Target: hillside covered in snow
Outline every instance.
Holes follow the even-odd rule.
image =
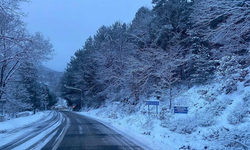
[[[119,126],[126,126],[136,132],[152,139],[161,150],[167,147],[174,149],[229,149],[233,150],[240,149],[250,149],[250,132],[249,128],[250,122],[250,70],[250,0],[200,0],[194,1],[172,0],[167,1],[161,0],[153,0],[153,10],[143,7],[138,10],[133,21],[129,24],[117,22],[110,26],[101,26],[95,35],[87,40],[84,47],[76,52],[69,63],[60,83],[61,89],[61,95],[70,104],[79,103],[79,91],[63,88],[63,85],[79,88],[83,90],[83,107],[91,115],[103,118]],[[158,114],[154,113],[156,107],[150,106],[150,113],[148,117],[148,107],[145,102],[147,100],[156,100],[160,102]],[[174,114],[174,106],[183,106],[188,107],[188,114]]]

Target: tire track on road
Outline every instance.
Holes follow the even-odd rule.
[[[44,137],[48,137],[51,133],[55,132],[56,128],[60,125],[56,126],[57,123],[60,123],[60,121],[62,118],[60,113],[53,112],[53,117],[50,119],[43,122],[42,123],[38,122],[35,124],[28,125],[22,128],[19,128],[19,131],[21,132],[20,130],[29,130],[29,132],[23,133],[21,137],[17,138],[10,142],[0,147],[0,149],[9,150],[13,149],[20,146],[20,145],[24,144],[37,136],[41,133],[50,129],[51,128],[55,128]],[[35,147],[35,145],[40,143],[41,142],[36,142],[29,148]],[[16,129],[14,132],[10,132],[7,134],[14,134],[18,132]],[[56,127],[53,127],[54,126]],[[31,128],[33,129],[30,129]]]

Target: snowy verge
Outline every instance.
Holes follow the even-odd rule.
[[[28,125],[39,120],[44,118],[44,117],[48,116],[49,112],[47,111],[43,111],[45,112],[38,112],[34,115],[22,117],[9,120],[2,122],[0,122],[0,134],[1,132],[2,131],[11,130]]]
[[[107,101],[105,105],[97,109],[90,109],[85,112],[81,112],[81,114],[104,121],[108,126],[112,126],[118,129],[130,139],[132,138],[155,150],[189,149],[198,150],[202,149],[213,150],[223,150],[250,149],[250,130],[248,129],[250,125],[250,83],[250,74],[243,80],[238,80],[233,77],[223,78],[217,77],[214,81],[204,85],[194,86],[178,95],[173,102],[173,106],[184,106],[188,107],[188,114],[175,114],[168,109],[168,102],[166,97],[164,100],[164,95],[162,95],[163,99],[161,99],[159,107],[159,118],[155,117],[153,113],[149,119],[148,114],[148,107],[145,103],[145,100],[155,100],[152,98],[144,98],[144,100],[139,101],[137,105],[133,105],[133,103],[115,102],[111,102]],[[150,112],[155,112],[155,107],[150,105]]]
[[[55,135],[58,129],[56,131],[56,128],[60,125],[63,120],[63,117],[60,113],[55,119],[55,112],[51,111],[42,111],[44,112],[39,112],[34,115],[23,117],[17,118],[3,122],[0,123],[0,149],[2,148],[4,149],[6,145],[8,148],[15,149],[31,149],[32,147],[36,147],[33,149],[40,149],[53,137],[50,135]],[[42,127],[42,129],[38,130],[37,129]]]

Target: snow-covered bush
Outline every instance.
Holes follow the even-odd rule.
[[[221,115],[228,105],[232,103],[232,100],[227,100],[223,101],[215,101],[210,105],[208,106],[200,112],[196,114],[195,115],[195,119],[196,119],[199,126],[205,127],[214,125],[216,122],[217,117]]]
[[[148,113],[146,109],[144,107],[140,112],[142,113],[140,114],[146,115]]]
[[[210,103],[211,103],[216,100],[216,96],[218,96],[212,93],[208,94],[206,94],[201,96],[200,98],[201,98]]]
[[[249,105],[250,107],[250,93],[246,93],[243,98],[243,101],[246,108],[247,106],[250,110]]]
[[[201,95],[206,95],[208,92],[208,90],[206,90],[200,89],[202,90],[197,90],[197,93]]]
[[[112,113],[108,116],[108,118],[117,119],[118,118],[117,113],[114,112]]]
[[[217,88],[216,86],[215,88],[215,85],[213,86],[206,86],[206,88],[201,89],[197,90],[197,92],[200,96],[200,99],[202,99],[208,102],[209,104],[215,101],[216,101],[217,97],[219,93],[214,91],[216,90],[214,88],[218,89]]]
[[[237,91],[237,80],[235,80],[231,78],[226,80],[224,85],[219,89],[219,93],[222,93],[229,94],[235,91]]]
[[[159,119],[162,120],[168,119],[172,118],[173,114],[172,114],[170,109],[169,111],[169,106],[165,105],[164,104],[160,110],[159,115]]]
[[[250,86],[250,78],[248,81],[247,79],[244,83],[244,87]]]
[[[230,124],[237,125],[241,123],[242,123],[246,122],[250,113],[250,111],[249,106],[248,108],[250,102],[249,97],[246,96],[250,94],[245,94],[247,95],[243,98],[243,102],[239,102],[234,108],[235,109],[232,109],[227,117],[227,119]]]
[[[224,101],[216,101],[212,103],[210,107],[206,107],[206,110],[205,111],[212,114],[214,116],[220,116],[225,109],[226,109],[227,105],[231,104],[233,100],[226,100]]]
[[[248,127],[240,129],[236,128],[235,128],[232,130],[231,131],[223,130],[221,135],[219,139],[223,144],[224,142],[224,147],[225,147],[229,150],[240,150],[244,149],[246,150],[250,148],[250,131]],[[225,140],[226,139],[228,140]]]
[[[240,104],[232,110],[228,116],[227,119],[230,124],[237,125],[241,123],[247,122],[246,121],[246,119],[248,111],[246,108],[247,107],[242,107],[242,104]]]
[[[216,119],[213,114],[209,111],[210,112],[203,111],[205,112],[199,113],[198,112],[195,116],[195,119],[198,125],[199,126],[206,127],[214,125],[216,123]]]
[[[241,70],[240,74],[238,78],[239,81],[242,82],[246,79],[246,77],[249,73],[249,71],[247,70]]]
[[[237,61],[238,60],[237,56],[225,56],[223,57],[218,61],[220,65],[217,68],[218,74],[225,76],[229,74],[232,74],[237,73],[238,69],[239,67],[240,69],[240,66]]]
[[[165,125],[170,131],[176,132],[182,134],[190,134],[196,131],[197,127],[197,125],[196,121],[193,120],[193,118],[187,117],[185,118],[178,119],[166,120],[162,121],[162,122],[161,126]]]
[[[207,133],[203,135],[203,139],[209,141],[213,142],[214,144],[211,145],[211,149],[224,150],[246,150],[250,148],[250,132],[249,127],[248,129],[249,124],[244,127],[240,128],[237,127],[230,129],[223,127],[218,128],[209,130],[208,133]]]

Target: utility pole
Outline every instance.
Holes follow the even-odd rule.
[[[81,100],[80,105],[82,111],[82,105],[83,97],[82,93],[83,95],[83,90],[79,88],[71,87],[70,87],[65,84],[64,86],[65,88],[77,90],[81,92]]]

